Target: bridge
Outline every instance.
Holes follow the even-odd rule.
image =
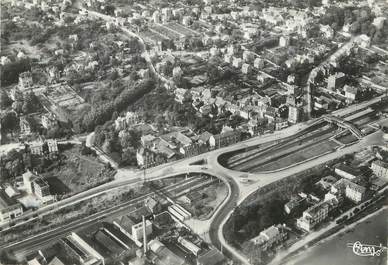
[[[341,118],[335,116],[329,115],[327,115],[323,117],[324,120],[328,122],[337,124],[340,127],[347,129],[352,133],[359,139],[362,139],[364,136],[362,132],[353,124]]]

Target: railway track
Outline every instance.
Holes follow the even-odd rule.
[[[283,150],[292,148],[296,146],[304,144],[302,143],[304,142],[308,142],[331,132],[335,130],[335,128],[326,128],[328,129],[324,129],[321,131],[312,133],[306,137],[306,135],[303,135],[284,144],[280,143],[275,146],[270,147],[265,150],[260,150],[254,155],[247,157],[244,162],[237,163],[229,167],[235,170],[244,171],[245,166],[250,163],[254,160],[258,160],[264,156],[270,156],[275,153],[277,152],[281,152]]]

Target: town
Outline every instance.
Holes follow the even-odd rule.
[[[304,249],[379,211],[386,211],[388,175],[388,4],[382,0],[355,1],[323,0],[296,1],[246,0],[161,1],[81,0],[7,0],[1,2],[0,102],[0,264],[52,265],[57,264],[204,264],[286,264]]]

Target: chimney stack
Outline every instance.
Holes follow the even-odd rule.
[[[146,227],[146,223],[144,215],[142,216],[143,234],[143,238],[144,254],[148,253],[147,252],[147,242]]]

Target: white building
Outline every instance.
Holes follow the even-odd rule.
[[[140,241],[143,239],[143,222],[141,222],[132,226],[132,236],[135,240]],[[152,224],[149,220],[145,220],[145,230],[146,236],[149,236],[153,231]]]

